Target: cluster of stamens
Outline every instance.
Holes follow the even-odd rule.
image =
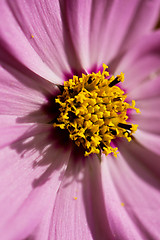
[[[103,71],[86,75],[82,73],[82,77],[75,76],[67,81],[64,82],[64,86],[61,95],[58,95],[55,101],[59,104],[59,115],[56,121],[53,125],[54,127],[58,127],[62,129],[67,129],[69,133],[69,137],[74,141],[77,146],[82,146],[85,150],[85,157],[92,153],[99,154],[101,151],[107,155],[112,152],[116,157],[117,153],[117,148],[112,146],[111,141],[117,137],[123,137],[130,141],[131,141],[131,136],[136,130],[138,125],[131,124],[126,122],[128,118],[127,113],[127,109],[134,109],[139,113],[139,109],[135,107],[135,100],[130,104],[124,101],[127,96],[116,84],[124,80],[124,75],[122,72],[120,75],[109,77],[109,72],[106,71],[107,66],[103,63]]]

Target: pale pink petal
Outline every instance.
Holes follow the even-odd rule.
[[[5,64],[3,64],[3,67],[0,67],[0,114],[5,115],[3,119],[9,118],[10,115],[17,117],[17,122],[48,122],[48,115],[44,112],[43,108],[49,104],[49,96],[54,95],[57,88],[51,83],[35,75],[28,76],[21,73],[17,70],[12,68]],[[52,111],[54,113],[54,107]],[[22,119],[22,117],[25,118],[26,119]]]
[[[144,100],[136,101],[136,106],[140,109],[141,113],[139,114],[137,114],[134,110],[132,113],[132,120],[133,122],[138,124],[139,125],[139,129],[141,129],[145,131],[150,132],[157,134],[160,134],[160,113],[159,109],[160,103],[160,98],[158,97],[156,98],[146,99]]]
[[[134,239],[138,240],[145,239],[159,239],[159,228],[160,214],[159,210],[160,200],[159,195],[160,183],[159,179],[160,175],[159,166],[160,166],[159,157],[136,143],[130,143],[124,144],[124,141],[119,147],[120,153],[117,158],[111,157],[103,157],[102,168],[102,181],[106,207],[108,211],[108,218],[110,226],[115,235],[115,239],[125,239],[123,240]]]
[[[70,162],[64,178],[58,192],[53,213],[50,228],[50,239],[63,240],[61,239],[69,240],[92,239],[99,240],[112,239],[113,236],[111,232],[109,227],[103,199],[103,195],[101,186],[101,182],[100,167],[99,159],[95,156],[94,158],[88,158],[82,165],[82,162],[78,162],[77,160]]]
[[[0,116],[0,132],[2,137],[0,139],[0,149],[4,147],[5,146],[7,146],[20,137],[25,133],[28,131],[28,134],[30,129],[33,129],[38,126],[32,123],[28,124],[30,123],[24,124],[26,123],[21,124],[17,124],[16,117],[12,116],[8,117],[3,115],[4,116]],[[46,130],[48,130],[48,127],[46,127]],[[27,137],[30,137],[30,133],[29,136]]]
[[[125,200],[118,195],[117,189],[113,180],[113,178],[112,174],[117,174],[117,172],[113,172],[115,167],[111,166],[120,158],[116,159],[113,158],[109,156],[107,158],[103,157],[103,161],[101,164],[102,180],[102,184],[104,199],[106,207],[107,214],[110,227],[113,233],[113,239],[121,239],[126,240],[131,239],[142,240],[141,236],[139,232],[135,227],[134,223],[131,218],[130,218],[122,205],[123,201]],[[124,184],[122,180],[119,184]]]
[[[53,239],[60,240],[64,239],[69,240],[77,240],[86,238],[87,239],[93,239],[87,222],[84,202],[83,197],[83,183],[84,175],[83,171],[84,171],[79,163],[76,164],[76,162],[70,161],[70,167],[69,165],[64,179],[57,194],[55,205],[53,210],[52,217],[50,224],[50,228],[49,239]]]
[[[4,49],[9,50],[10,54],[14,56],[18,60],[30,69],[45,78],[55,83],[61,83],[62,81],[63,74],[65,71],[69,72],[69,67],[65,50],[65,42],[63,34],[63,29],[59,1],[43,1],[41,0],[35,1],[15,0],[14,2],[9,0],[2,0],[0,7],[1,14],[0,16],[1,42]]]
[[[160,155],[160,135],[153,134],[148,132],[144,131],[138,129],[135,133],[134,136],[139,143],[151,151],[152,151],[158,155]]]
[[[142,82],[142,84],[138,84],[129,94],[130,98],[136,100],[143,100],[151,98],[160,96],[160,76],[158,77],[151,75],[149,79],[146,81]]]
[[[64,26],[64,33],[70,37],[71,44],[73,42],[72,49],[66,50],[71,52],[71,51],[75,52],[75,54],[79,60],[83,68],[87,68],[91,67],[90,64],[90,51],[89,47],[90,33],[90,26],[92,19],[92,0],[84,0],[78,1],[80,0],[71,1],[73,0],[66,1],[62,0],[61,2],[60,0],[62,12],[62,18]],[[72,64],[72,68],[76,68],[77,70],[76,62]]]
[[[109,0],[105,1],[101,0],[92,1],[92,9],[89,8],[89,14],[91,13],[90,41],[91,63],[94,64],[102,64],[102,62],[108,63],[115,58],[130,46],[138,39],[145,34],[149,32],[156,22],[159,12],[160,2],[156,0],[154,1],[147,0],[143,1],[144,0],[127,1],[123,0],[119,1],[115,0]],[[88,15],[84,18],[88,19]],[[87,27],[84,28],[87,29]]]
[[[159,75],[160,67],[160,49],[159,45],[160,41],[160,31],[159,31],[152,33],[147,36],[144,37],[127,52],[122,59],[118,66],[116,70],[116,74],[122,72],[126,73],[125,74],[125,79],[124,86],[128,91],[132,91],[133,89],[138,87],[143,81],[146,81],[155,78]],[[142,95],[143,97],[143,92]]]
[[[44,213],[43,214],[39,223],[37,226],[30,235],[29,238],[30,236],[29,240],[30,240],[31,237],[31,240],[32,240],[32,238],[36,240],[47,240],[49,239],[49,235],[50,227],[52,216],[54,206],[54,202],[52,198],[53,196],[51,192],[51,198],[47,203],[47,208],[46,208]]]
[[[114,1],[106,0],[108,1],[98,0],[93,1],[91,0],[81,0],[83,1],[76,0],[74,1],[70,0],[66,1],[62,0],[60,3],[61,12],[63,28],[63,32],[65,40],[65,49],[67,53],[69,62],[72,68],[79,68],[81,66],[85,69],[104,62],[108,63],[119,53],[144,34],[149,32],[154,25],[157,19],[157,15],[159,14],[159,0],[150,1],[136,0],[137,1],[127,2],[124,0],[120,2],[115,0]],[[72,59],[68,56],[72,55]]]
[[[47,136],[51,133],[42,127],[41,130],[41,135],[35,131],[32,131],[32,135],[30,138],[27,132],[15,142],[9,146],[2,149],[4,150],[0,152],[0,169],[1,173],[0,178],[0,186],[1,190],[0,201],[0,215],[4,217],[0,224],[0,234],[2,239],[24,239],[31,236],[40,223],[43,216],[47,213],[50,202],[54,205],[54,201],[56,196],[56,193],[59,187],[65,171],[70,153],[70,151],[58,148],[56,142],[53,137],[52,141]],[[48,218],[48,228],[50,223]]]

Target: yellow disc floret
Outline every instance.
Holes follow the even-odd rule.
[[[131,141],[131,136],[136,130],[138,125],[134,125],[125,121],[128,119],[127,113],[127,109],[134,109],[139,113],[139,109],[135,107],[135,101],[132,101],[132,104],[125,102],[127,96],[116,84],[124,80],[124,74],[122,73],[115,77],[113,76],[109,78],[109,74],[106,70],[107,66],[103,63],[103,71],[86,75],[84,73],[80,79],[77,75],[72,77],[74,78],[64,82],[64,87],[61,95],[58,95],[55,101],[59,104],[59,111],[60,113],[56,121],[52,126],[68,130],[70,138],[74,141],[77,146],[83,146],[85,150],[85,157],[92,153],[99,154],[101,151],[107,155],[112,152],[116,157],[117,153],[117,148],[113,148],[111,145],[111,141],[117,137],[123,137],[130,141]]]

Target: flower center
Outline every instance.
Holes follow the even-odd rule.
[[[127,113],[127,109],[134,109],[138,112],[140,112],[138,108],[135,107],[135,101],[132,101],[131,105],[125,101],[127,96],[122,89],[115,85],[124,80],[124,75],[122,72],[120,75],[109,77],[109,73],[105,64],[103,64],[103,71],[86,75],[82,73],[82,77],[75,76],[67,81],[64,82],[64,86],[61,95],[58,95],[55,101],[59,104],[59,115],[56,121],[53,125],[54,127],[58,127],[62,129],[67,129],[69,133],[69,137],[74,141],[77,146],[82,146],[85,150],[85,157],[92,153],[98,154],[102,151],[106,155],[112,153],[117,157],[117,148],[112,146],[111,141],[117,137],[123,137],[130,141],[131,141],[131,136],[136,130],[138,125],[136,125],[126,122],[128,118]]]

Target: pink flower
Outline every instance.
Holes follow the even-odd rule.
[[[159,239],[160,208],[160,113],[159,109],[160,101],[160,30],[152,31],[157,21],[159,14],[159,0],[120,0],[27,0],[1,0],[0,7],[0,58],[1,62],[0,71],[0,176],[0,239],[5,240],[20,240],[24,239],[51,240],[87,240],[91,239],[98,240],[124,240]],[[131,118],[139,127],[131,143],[124,140],[115,142],[120,152],[116,158],[112,155],[101,155],[101,164],[96,154],[91,155],[85,159],[81,159],[79,153],[69,145],[63,134],[58,138],[51,123],[54,117],[55,111],[53,100],[57,90],[56,84],[63,84],[64,79],[74,74],[92,70],[96,72],[103,63],[107,64],[111,73],[116,75],[122,71],[126,74],[123,86],[126,90],[129,98],[136,100],[136,105],[141,109],[141,114],[132,113]]]

